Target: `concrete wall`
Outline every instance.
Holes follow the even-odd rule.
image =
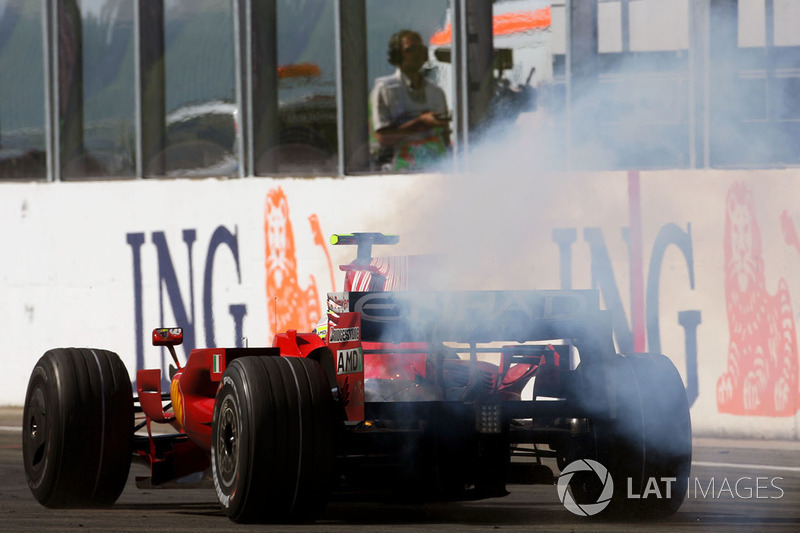
[[[164,367],[170,358],[148,342],[153,327],[180,325],[187,331],[181,357],[192,347],[237,345],[246,337],[250,346],[269,344],[275,329],[310,329],[322,310],[325,292],[343,289],[338,265],[354,258],[353,248],[329,246],[329,234],[371,230],[402,235],[399,247],[375,250],[375,255],[444,252],[448,259],[447,288],[503,289],[600,288],[603,305],[615,312],[615,337],[620,351],[661,351],[672,358],[686,382],[696,434],[798,439],[800,401],[796,324],[800,302],[800,206],[800,170],[769,171],[666,171],[633,173],[551,174],[524,172],[303,179],[192,180],[0,184],[0,376],[0,405],[22,405],[30,369],[45,350],[59,346],[94,346],[119,352],[133,376],[137,367]]]

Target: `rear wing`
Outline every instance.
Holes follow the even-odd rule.
[[[396,260],[390,259],[381,262],[372,258],[372,245],[396,245],[399,241],[399,235],[385,235],[381,233],[354,233],[350,234],[333,234],[330,241],[332,245],[357,245],[357,255],[355,260],[346,265],[340,265],[339,269],[345,272],[344,291],[361,290],[379,291],[383,290],[406,289],[404,282],[407,268],[402,267],[408,261],[400,261],[400,273],[397,267]]]
[[[368,264],[371,259],[372,249],[372,245],[394,245],[399,243],[399,235],[385,235],[381,233],[370,233],[364,232],[360,233],[356,232],[351,234],[333,234],[330,241],[332,245],[357,245],[357,257],[356,262]]]
[[[545,291],[365,292],[341,292],[328,294],[328,311],[335,315],[348,312],[360,313],[361,339],[365,341],[398,343],[403,342],[443,342],[484,343],[498,341],[511,341],[518,342],[571,339],[579,346],[590,346],[596,351],[614,353],[610,312],[599,310],[599,292],[593,290]]]

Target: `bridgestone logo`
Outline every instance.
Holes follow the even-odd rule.
[[[330,330],[329,343],[339,343],[353,341],[357,341],[360,339],[359,328],[355,327],[351,328],[334,328]]]

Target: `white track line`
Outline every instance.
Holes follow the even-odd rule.
[[[769,470],[785,472],[800,472],[800,467],[767,465],[749,464],[728,463],[697,461],[693,461],[692,466],[712,467],[747,469],[754,471],[763,470]]]
[[[800,472],[800,467],[751,464],[729,463],[701,461],[693,461],[692,466],[705,467],[732,468],[741,469],[748,469],[753,471],[764,470],[787,472]],[[21,432],[23,428],[15,426],[0,426],[0,431],[15,432]]]

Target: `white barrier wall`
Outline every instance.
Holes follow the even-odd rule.
[[[800,197],[800,170],[772,171],[675,171],[544,175],[531,172],[452,176],[429,175],[301,179],[192,180],[0,184],[0,332],[3,369],[0,405],[22,405],[30,369],[45,350],[59,346],[95,346],[119,352],[133,376],[137,367],[164,367],[170,362],[148,342],[153,327],[182,325],[186,332],[185,350],[212,345],[268,345],[275,330],[310,328],[321,312],[326,291],[342,289],[342,275],[335,266],[352,260],[355,249],[328,245],[330,233],[377,231],[402,235],[399,247],[373,250],[375,255],[445,252],[449,261],[442,277],[442,288],[511,289],[600,288],[603,304],[615,313],[615,337],[620,351],[660,351],[670,356],[682,374],[692,406],[695,434],[798,439],[800,399],[796,324],[800,302],[800,209],[793,200]]]

